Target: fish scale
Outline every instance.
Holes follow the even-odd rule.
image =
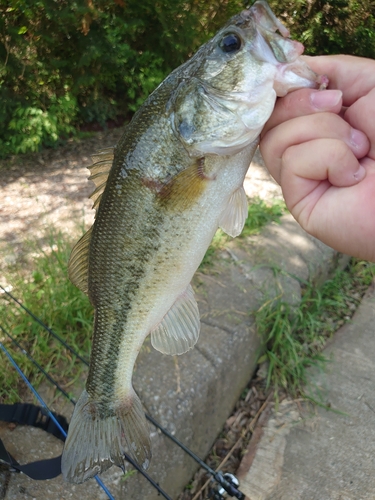
[[[93,341],[88,380],[74,411],[62,458],[62,472],[65,479],[78,484],[115,464],[125,468],[125,450],[146,469],[152,457],[149,432],[141,403],[132,386],[132,375],[136,359],[146,337],[151,334],[151,346],[165,354],[182,354],[192,348],[198,340],[200,328],[199,311],[190,282],[219,226],[233,238],[242,231],[247,215],[247,201],[243,186],[244,177],[256,149],[262,128],[272,112],[277,96],[300,87],[318,87],[322,80],[299,58],[302,45],[287,38],[288,32],[276,18],[265,1],[260,0],[233,18],[188,61],[171,73],[149,97],[134,116],[114,150],[106,150],[96,155],[90,177],[97,186],[92,196],[97,213],[93,226],[74,247],[69,264],[69,278],[88,296],[95,310]]]

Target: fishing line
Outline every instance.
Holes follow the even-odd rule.
[[[168,496],[152,478],[142,469],[140,467],[130,456],[126,455],[126,460],[138,470],[138,471],[142,473],[142,474],[158,492],[160,494],[166,499],[168,500],[172,500],[172,498]]]
[[[202,460],[193,452],[182,443],[157,422],[154,418],[149,415],[146,414],[146,418],[156,427],[161,430],[164,434],[176,444],[184,451],[194,459],[199,465],[207,470],[210,474],[215,475],[215,471],[212,469]]]
[[[146,414],[146,418],[155,426],[158,428],[170,439],[184,451],[192,458],[214,478],[224,489],[228,493],[232,496],[241,500],[245,499],[245,495],[236,488],[234,484],[226,480],[226,479],[220,471],[215,471],[211,468],[201,459],[193,452],[187,447],[177,439],[164,428],[155,420],[150,416]]]
[[[33,386],[4,345],[0,340],[0,347],[3,351],[13,366],[32,392],[33,394],[39,402],[41,406],[45,409],[49,416],[56,426],[60,431],[65,438],[67,434],[42,398]],[[115,500],[107,488],[98,476],[94,476],[96,480],[103,490],[107,495],[110,500]]]
[[[46,325],[15,297],[0,284],[0,287],[3,291],[6,294],[14,301],[30,316],[41,326],[60,342],[62,344],[73,354],[76,356],[84,363],[88,366],[88,361],[81,357],[79,353],[72,348],[59,336],[50,328]]]
[[[186,453],[203,468],[233,497],[240,499],[244,499],[245,497],[235,486],[224,478],[221,472],[215,471],[211,468],[192,451],[164,428],[152,417],[146,413],[145,415],[148,420],[165,435],[170,439]],[[88,361],[79,355],[77,351],[71,347],[57,334],[49,327],[46,325],[16,298],[2,286],[0,284],[0,288],[15,302],[42,327],[47,331],[63,345],[73,354],[76,356],[88,367],[89,365]],[[166,499],[171,500],[140,466],[126,456],[126,458]],[[57,385],[49,375],[46,375],[49,380],[62,392],[65,393],[65,391]],[[34,364],[45,374],[45,371],[35,363]],[[66,397],[71,400],[70,396]],[[0,329],[4,330],[0,325]]]
[[[70,352],[76,356],[88,367],[89,365],[88,361],[83,358],[79,356],[78,352],[63,341],[53,330],[46,325],[16,298],[2,286],[0,284],[0,288],[15,302],[20,306],[40,325],[47,331],[50,333],[67,348],[68,348]],[[212,474],[216,473],[211,469],[196,455],[182,443],[164,428],[151,416],[146,414],[146,418],[156,427],[159,429],[170,439],[193,458],[197,463],[203,467]],[[45,374],[47,373],[35,362],[34,364]],[[11,338],[10,334],[8,333],[0,326],[1,329]],[[61,387],[60,389],[61,391],[66,394]],[[45,376],[50,379],[49,375]],[[71,398],[67,395],[68,399]]]
[[[55,381],[43,368],[19,343],[8,331],[4,329],[4,327],[0,324],[0,330],[8,336],[9,338],[21,351],[37,368],[62,394],[74,404],[75,404],[75,400]]]

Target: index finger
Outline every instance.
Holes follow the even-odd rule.
[[[342,106],[342,92],[337,90],[325,90],[321,91],[309,89],[301,89],[292,92],[277,100],[274,111],[262,130],[261,137],[264,137],[268,131],[278,125],[291,119],[306,115],[327,111],[338,114],[341,110]]]

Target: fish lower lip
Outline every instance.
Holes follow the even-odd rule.
[[[281,97],[285,95],[289,92],[303,87],[312,88],[319,88],[320,83],[318,75],[306,64],[302,60],[298,60],[292,63],[278,65],[277,73],[278,73],[277,77],[274,82],[274,89],[278,97]]]

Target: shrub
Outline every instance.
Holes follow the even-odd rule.
[[[289,26],[294,37],[304,43],[306,52],[311,55],[343,53],[371,58],[375,58],[375,5],[373,0],[364,0],[360,3],[356,0],[294,0],[278,2],[270,0],[270,4],[275,13]]]

